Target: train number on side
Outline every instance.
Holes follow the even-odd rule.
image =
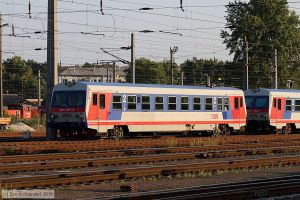
[[[218,114],[210,114],[212,120],[213,119],[218,119]]]

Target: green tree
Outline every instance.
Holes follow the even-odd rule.
[[[3,76],[4,87],[3,87],[5,92],[6,91],[9,93],[16,93],[24,97],[25,98],[37,98],[38,90],[38,78],[33,75],[33,71],[30,65],[34,63],[33,61],[29,61],[28,63],[20,57],[18,56],[14,56],[14,57],[6,59],[3,64],[4,65]]]
[[[152,61],[148,59],[144,58],[138,58],[140,59],[136,59],[136,83],[155,84],[166,84],[167,82],[166,78],[165,77],[165,72],[163,64],[159,62]],[[129,67],[126,71],[126,78],[127,82],[130,82],[130,69]]]
[[[94,66],[90,63],[87,62],[83,64],[82,67],[85,68],[90,68]]]
[[[165,73],[165,84],[171,85],[172,81],[172,70],[170,64],[170,60],[162,60],[164,61],[160,62],[163,66]],[[174,85],[180,85],[181,83],[181,71],[180,66],[175,63],[173,63],[173,75]]]
[[[215,85],[224,85],[221,83],[223,83],[225,76],[224,62],[216,60],[217,59],[198,59],[194,57],[190,60],[191,59],[187,59],[182,65],[181,63],[181,69],[184,74],[184,85],[207,85],[207,78],[209,75],[212,84]]]
[[[289,10],[288,4],[287,0],[251,0],[248,2],[237,1],[231,2],[226,6],[228,15],[226,17],[227,22],[225,29],[221,31],[221,36],[224,40],[226,46],[234,56],[234,62],[237,68],[243,68],[244,53],[245,47],[245,37],[249,44],[249,80],[250,88],[261,87],[271,87],[271,81],[272,69],[271,71],[273,53],[276,48],[278,52],[278,78],[280,87],[285,87],[285,83],[288,78],[292,76],[291,72],[293,67],[293,63],[299,61],[300,34],[299,27],[300,23],[299,18],[294,11]]]

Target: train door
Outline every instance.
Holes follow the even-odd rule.
[[[280,121],[282,117],[283,105],[282,106],[283,101],[282,98],[274,98],[273,103],[273,107],[275,114],[275,119],[276,127],[278,127],[278,121]]]
[[[238,124],[240,128],[240,116],[239,101],[239,97],[234,97],[234,110],[236,114],[235,118],[238,120]]]
[[[100,130],[99,129],[100,116],[99,118],[99,109],[98,94],[96,93],[92,93],[92,102],[89,114],[89,119],[92,120],[94,126],[95,125],[97,126],[95,127],[99,133]]]
[[[241,128],[241,121],[244,120],[245,113],[244,108],[244,106],[243,97],[239,97],[239,125]],[[242,124],[244,124],[243,122]]]
[[[100,93],[99,96],[99,118],[101,122],[100,123],[101,127],[102,125],[101,130],[105,132],[107,131],[107,123],[108,115],[107,108],[108,104],[107,106],[107,101],[106,97],[107,95],[103,93]]]

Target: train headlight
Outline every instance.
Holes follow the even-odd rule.
[[[55,119],[56,117],[56,115],[52,114],[50,114],[50,119]]]
[[[266,114],[261,114],[261,117],[267,119],[269,117],[268,113],[264,113]]]
[[[80,118],[82,121],[86,119],[85,114],[83,112],[81,115],[80,113]]]

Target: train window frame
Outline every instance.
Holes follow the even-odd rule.
[[[223,98],[221,97],[217,97],[217,109],[218,111],[222,111],[223,109]],[[220,101],[219,102],[219,100],[220,100]]]
[[[277,108],[277,98],[273,98],[273,108]]]
[[[94,93],[93,95],[92,93],[92,104],[95,105],[93,106],[98,105],[98,95]]]
[[[236,97],[234,99],[234,109],[237,110],[239,109],[239,99],[240,98]]]
[[[300,110],[300,99],[295,99],[295,112],[299,112]],[[299,104],[297,106],[297,102],[298,100]]]
[[[171,111],[176,111],[177,109],[177,97],[175,96],[168,96],[168,110]],[[170,103],[170,99],[172,99],[175,98],[175,103],[173,102]],[[174,106],[176,107],[173,107]]]
[[[205,110],[208,111],[212,111],[213,109],[213,97],[205,97]],[[210,99],[211,101],[211,103],[210,103],[206,100]]]
[[[240,107],[243,107],[243,97],[240,97]]]
[[[123,108],[122,103],[122,95],[113,95],[113,101],[112,102],[113,106],[112,104],[113,110],[122,110],[122,106]],[[120,101],[115,101],[115,97],[119,97],[120,99]],[[118,105],[117,109],[115,106],[117,106]],[[119,106],[119,105],[121,105],[120,109]]]
[[[194,96],[193,99],[193,110],[196,111],[201,111],[201,97],[197,96]],[[199,99],[199,102],[195,102],[195,99]],[[195,106],[199,106],[199,109],[195,109]]]
[[[159,111],[163,111],[164,109],[164,97],[162,96],[155,96],[155,110]],[[161,101],[163,102],[158,102],[157,100],[158,98],[163,100]]]
[[[277,109],[280,110],[281,110],[282,106],[281,103],[282,105],[282,99],[278,98],[277,102],[278,100],[277,105]]]
[[[286,99],[286,103],[285,108],[286,111],[292,111],[292,99]],[[290,102],[288,105],[288,100]],[[289,109],[288,110],[288,108],[289,108]]]
[[[148,95],[142,95],[141,98],[141,109],[145,111],[149,111],[151,108],[150,100],[150,96]],[[146,103],[143,99],[144,97],[148,97],[149,101],[147,102]],[[144,107],[145,105],[146,107],[147,108]]]
[[[184,111],[189,111],[189,97],[187,96],[181,96],[181,110]],[[187,98],[187,102],[183,103],[183,98]],[[186,106],[188,107],[185,107]]]
[[[229,98],[228,97],[224,97],[224,109],[225,111],[229,111],[230,110],[229,103]]]
[[[106,103],[105,94],[100,94],[99,97],[99,108],[101,109],[105,109]]]
[[[128,95],[127,98],[127,109],[130,110],[136,110],[137,108],[137,96],[135,95]],[[129,101],[130,98],[134,97],[133,98],[135,97],[135,102],[133,101]]]

